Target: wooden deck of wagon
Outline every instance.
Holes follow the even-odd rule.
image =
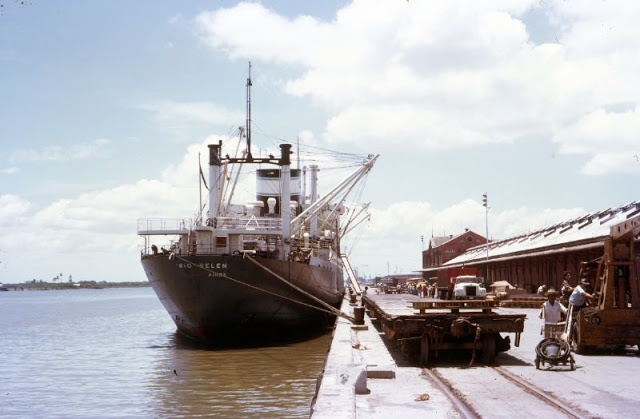
[[[426,299],[410,294],[372,294],[362,296],[362,303],[371,319],[385,334],[388,338],[396,341],[407,356],[418,358],[423,365],[427,364],[443,350],[469,350],[473,352],[480,351],[484,363],[493,363],[496,353],[510,349],[510,338],[501,336],[500,333],[515,333],[515,345],[519,346],[520,334],[524,329],[524,321],[527,315],[504,312],[498,309],[499,302],[487,300],[446,300]]]

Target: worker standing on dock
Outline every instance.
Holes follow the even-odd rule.
[[[556,301],[557,291],[551,287],[547,293],[548,300],[541,306],[539,317],[545,320],[541,330],[541,334],[545,334],[545,337],[549,337],[547,331],[547,325],[554,325],[562,321],[568,310],[560,302]]]

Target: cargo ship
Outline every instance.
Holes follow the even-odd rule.
[[[239,340],[254,340],[268,336],[295,336],[330,325],[343,298],[345,287],[343,271],[346,260],[340,246],[342,237],[368,217],[367,206],[350,207],[347,198],[366,177],[379,155],[365,156],[355,171],[323,196],[318,195],[318,166],[313,164],[303,169],[291,168],[292,144],[280,144],[280,156],[253,157],[251,152],[250,97],[251,77],[247,81],[247,128],[240,128],[240,137],[247,148],[234,158],[222,153],[223,142],[208,145],[208,183],[201,169],[201,183],[208,189],[207,212],[203,213],[204,205],[200,205],[200,214],[191,219],[138,219],[138,235],[144,238],[141,262],[149,282],[181,334],[202,342],[213,344],[229,344]],[[256,200],[239,206],[231,203],[237,179],[232,166],[256,165]],[[301,179],[303,172],[305,183],[303,191]],[[309,188],[305,185],[308,174]]]

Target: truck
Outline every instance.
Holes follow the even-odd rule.
[[[444,300],[449,300],[454,298],[454,288],[457,277],[465,275],[478,276],[478,268],[456,267],[452,267],[450,268],[442,268],[437,271],[437,277],[431,278],[429,280],[436,280],[437,284],[437,297]]]
[[[580,277],[587,278],[593,287],[595,299],[592,305],[583,308],[579,311],[570,310],[567,322],[568,334],[567,338],[574,352],[582,354],[602,345],[640,345],[640,303],[638,269],[638,259],[635,251],[636,237],[640,232],[640,214],[611,227],[609,237],[605,238],[603,255],[595,260],[585,261],[581,264]]]
[[[478,277],[474,275],[460,275],[455,278],[455,281],[453,291],[453,299],[457,300],[470,299],[486,299],[486,289],[484,285],[484,278]]]

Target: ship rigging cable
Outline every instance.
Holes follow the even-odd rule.
[[[349,316],[332,306],[300,288],[296,286],[282,277],[261,264],[256,260],[254,258],[248,257],[247,258],[246,253],[243,257],[247,259],[256,265],[291,287],[306,296],[321,304],[329,310],[334,314],[345,318],[355,323],[355,318]]]

